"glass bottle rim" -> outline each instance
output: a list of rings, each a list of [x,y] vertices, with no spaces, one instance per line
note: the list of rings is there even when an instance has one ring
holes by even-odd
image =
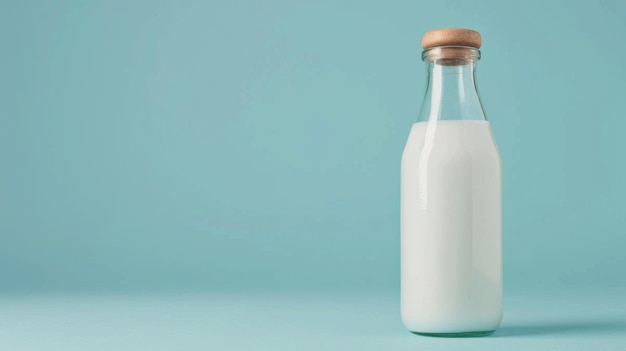
[[[466,64],[470,61],[478,61],[481,57],[481,53],[479,49],[473,47],[463,46],[438,46],[427,49],[422,52],[422,60],[427,63],[436,62],[443,62],[448,65],[457,65]]]

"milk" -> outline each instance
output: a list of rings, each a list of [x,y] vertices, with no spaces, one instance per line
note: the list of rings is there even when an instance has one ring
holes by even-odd
[[[489,123],[483,120],[434,120],[427,122],[418,122],[413,125],[402,156],[401,175],[401,313],[404,324],[411,331],[422,333],[460,333],[493,331],[499,326],[502,314],[501,214],[501,169],[500,160]]]

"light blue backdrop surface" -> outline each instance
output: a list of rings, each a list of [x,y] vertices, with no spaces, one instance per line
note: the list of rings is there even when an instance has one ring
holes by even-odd
[[[626,89],[625,5],[620,2],[482,2],[450,1],[377,3],[302,2],[18,1],[2,4],[0,76],[1,229],[0,262],[2,290],[137,289],[324,288],[397,289],[399,277],[399,159],[411,124],[416,118],[426,79],[420,56],[420,36],[429,29],[448,26],[476,28],[484,35],[483,58],[479,67],[479,86],[503,159],[504,264],[507,288],[550,285],[626,284],[624,272],[626,173],[624,96]]]
[[[625,2],[615,1],[392,1],[388,2],[284,1],[3,1],[0,8],[0,294],[93,292],[372,291],[397,293],[399,282],[399,159],[411,125],[416,120],[426,79],[420,55],[421,34],[438,27],[469,27],[483,34],[483,58],[479,65],[479,86],[503,160],[503,216],[505,294],[529,290],[613,289],[626,286],[626,220],[625,99],[626,89]]]

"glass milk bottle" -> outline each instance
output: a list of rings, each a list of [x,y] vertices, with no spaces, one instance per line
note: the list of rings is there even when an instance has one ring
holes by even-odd
[[[424,49],[422,57],[428,68],[428,83],[426,95],[417,122],[413,124],[402,156],[401,173],[401,313],[404,324],[409,331],[419,334],[434,336],[476,336],[489,335],[499,326],[502,315],[501,199],[501,162],[489,123],[486,119],[475,82],[475,66],[480,57],[481,36],[478,32],[466,29],[440,29],[425,33],[422,43]]]

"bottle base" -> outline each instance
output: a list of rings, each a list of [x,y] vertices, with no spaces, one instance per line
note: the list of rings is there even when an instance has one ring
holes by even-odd
[[[411,333],[416,335],[433,337],[452,338],[459,338],[480,337],[489,336],[495,332],[495,330],[488,331],[476,331],[468,332],[446,333],[436,333],[424,332],[410,331]]]

